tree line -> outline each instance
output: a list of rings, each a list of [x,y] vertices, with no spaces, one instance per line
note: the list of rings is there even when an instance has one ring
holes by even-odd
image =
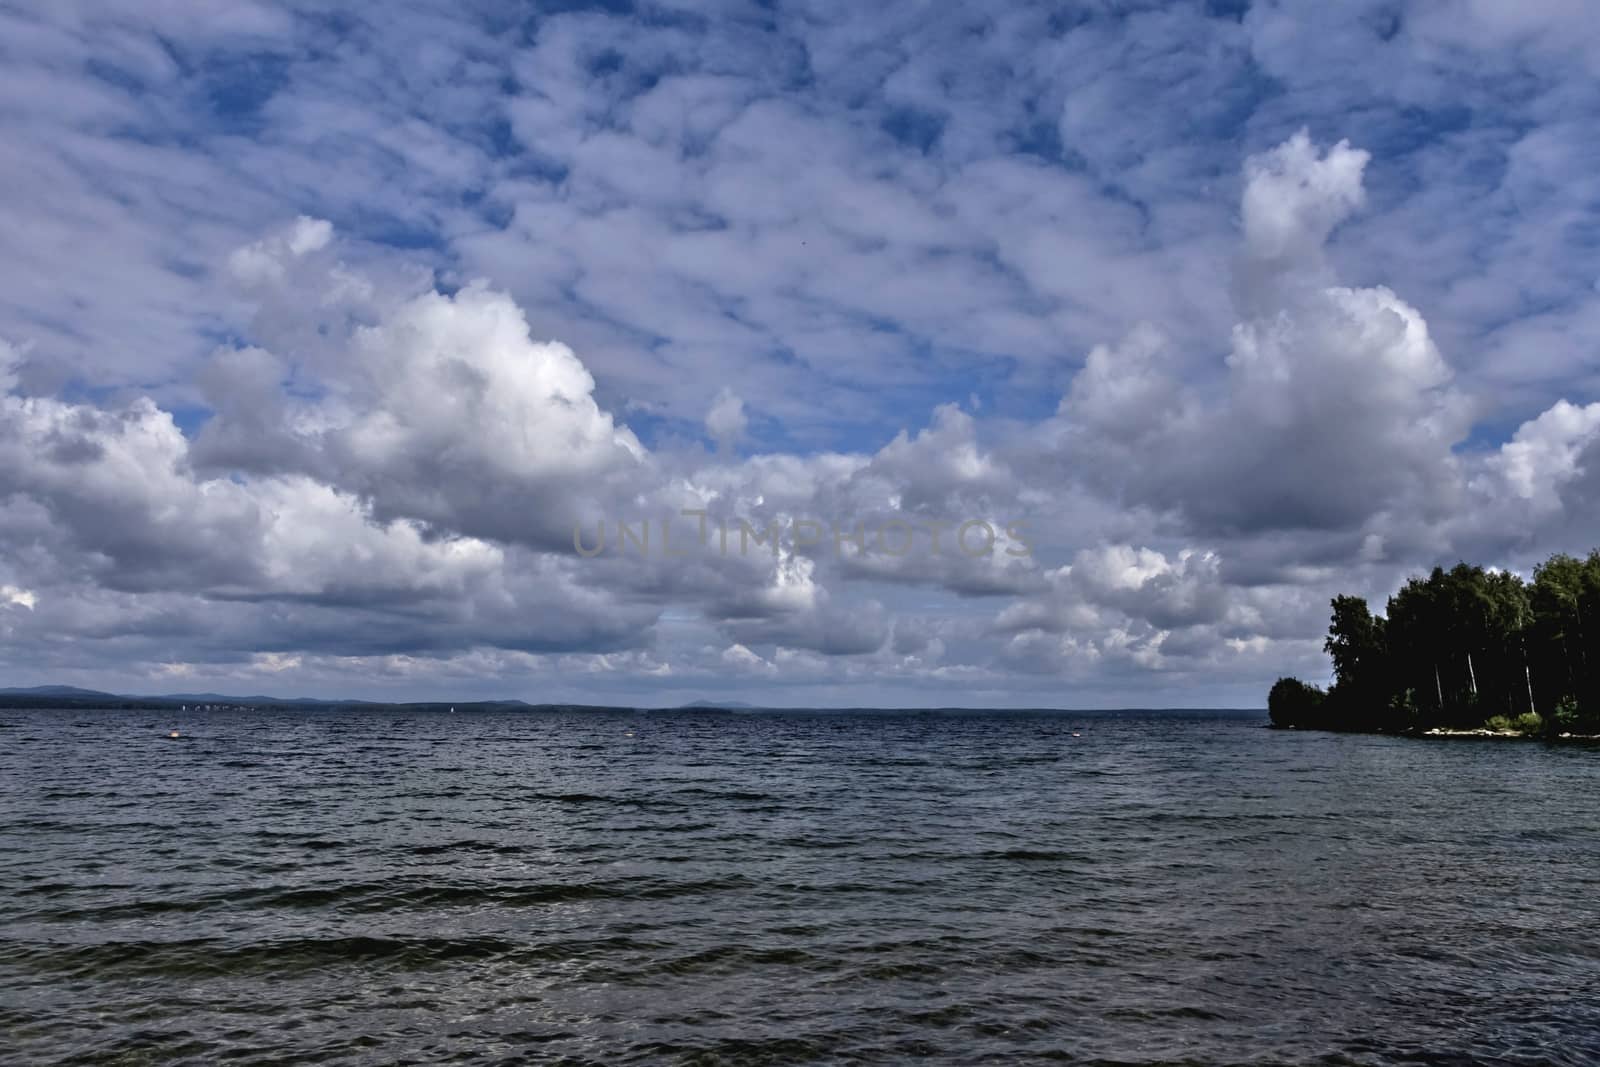
[[[1280,678],[1269,693],[1269,713],[1274,726],[1369,732],[1404,732],[1485,727],[1536,735],[1600,734],[1600,549],[1583,559],[1557,554],[1536,568],[1531,583],[1512,573],[1462,563],[1412,579],[1388,600],[1384,615],[1374,615],[1364,597],[1336,596],[1324,649],[1331,656],[1334,681],[1327,691],[1294,678]]]

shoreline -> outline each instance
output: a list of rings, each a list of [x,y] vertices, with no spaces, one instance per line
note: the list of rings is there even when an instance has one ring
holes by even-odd
[[[1460,738],[1488,738],[1526,740],[1552,742],[1600,742],[1600,735],[1564,733],[1555,735],[1528,734],[1515,731],[1492,730],[1486,727],[1467,729],[1436,728],[1410,733],[1402,736]]]
[[[1565,733],[1554,735],[1531,734],[1514,731],[1493,730],[1486,727],[1470,728],[1434,728],[1397,731],[1363,730],[1335,730],[1313,726],[1278,725],[1269,723],[1267,728],[1272,730],[1318,732],[1421,739],[1484,739],[1529,741],[1551,743],[1600,744],[1600,734],[1583,734]]]

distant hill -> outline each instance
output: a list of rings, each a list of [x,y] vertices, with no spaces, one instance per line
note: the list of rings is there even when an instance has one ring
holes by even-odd
[[[334,701],[311,698],[282,698],[260,695],[240,696],[215,693],[143,694],[117,694],[71,686],[52,685],[48,686],[0,688],[0,700],[15,707],[18,701],[43,700],[55,703],[67,702],[77,706],[107,705],[121,707],[132,705],[155,706],[194,704],[213,704],[263,706],[345,706],[367,703],[363,701]]]
[[[366,703],[359,701],[331,701],[308,698],[284,699],[261,695],[237,696],[215,693],[189,693],[152,695],[117,694],[71,686],[49,685],[45,686],[0,688],[0,706],[16,707],[125,708],[142,708],[155,709],[203,704],[261,707],[314,706],[340,707]]]
[[[70,686],[52,685],[24,688],[0,688],[0,696],[48,697],[55,698],[95,700],[102,699],[113,700],[124,699],[113,694]]]
[[[157,700],[208,704],[213,703],[263,705],[335,705],[342,706],[366,704],[371,702],[358,700],[338,701],[307,697],[281,698],[262,695],[238,696],[215,693],[179,693],[137,699],[159,699]]]
[[[284,698],[261,695],[242,696],[208,692],[149,695],[110,693],[70,686],[49,686],[0,688],[0,707],[75,710],[116,709],[160,710],[167,711],[204,706],[257,709],[345,709],[434,711],[581,710],[630,711],[623,708],[595,708],[567,705],[531,705],[519,700],[469,701],[381,702],[361,700],[323,699],[303,697]]]
[[[115,694],[70,686],[55,685],[26,688],[0,688],[0,708],[57,709],[69,710],[126,709],[169,711],[213,705],[233,709],[269,710],[273,709],[449,712],[504,711],[556,713],[669,714],[676,712],[747,714],[782,714],[967,715],[979,712],[1013,715],[1068,715],[1095,718],[1153,714],[1178,717],[1183,715],[1260,717],[1260,709],[1173,708],[1157,709],[1067,709],[1061,708],[1005,709],[961,708],[785,707],[729,701],[700,700],[683,705],[654,707],[553,703],[531,704],[523,700],[435,701],[380,701],[232,695],[216,693],[183,693],[156,695]]]

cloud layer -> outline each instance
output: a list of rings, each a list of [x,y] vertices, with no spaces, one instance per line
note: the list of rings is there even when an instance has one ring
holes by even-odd
[[[1552,4],[1517,14],[1461,0],[1400,17],[1377,3],[1336,17],[1309,3],[1132,5],[1067,20],[1046,7],[930,18],[894,5],[570,12],[524,19],[487,2],[453,14],[408,3],[372,23],[293,4],[44,6],[1,14],[13,59],[0,315],[0,661],[9,678],[161,690],[176,677],[226,688],[672,702],[707,695],[792,703],[1252,703],[1279,672],[1321,673],[1319,641],[1332,591],[1385,594],[1407,571],[1464,556],[1511,568],[1594,539],[1600,455],[1593,340],[1600,294],[1578,270],[1594,246],[1593,156],[1574,132],[1598,107],[1589,10]],[[574,529],[611,535],[598,554],[575,550]]]

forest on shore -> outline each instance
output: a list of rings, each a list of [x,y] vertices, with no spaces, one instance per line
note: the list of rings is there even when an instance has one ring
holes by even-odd
[[[1325,649],[1331,656],[1334,682],[1327,691],[1295,678],[1279,678],[1269,693],[1269,713],[1273,726],[1359,732],[1403,733],[1481,729],[1538,736],[1600,735],[1600,549],[1583,559],[1558,554],[1537,567],[1530,582],[1508,572],[1463,563],[1412,579],[1388,600],[1384,614],[1374,615],[1364,597],[1335,596]]]

